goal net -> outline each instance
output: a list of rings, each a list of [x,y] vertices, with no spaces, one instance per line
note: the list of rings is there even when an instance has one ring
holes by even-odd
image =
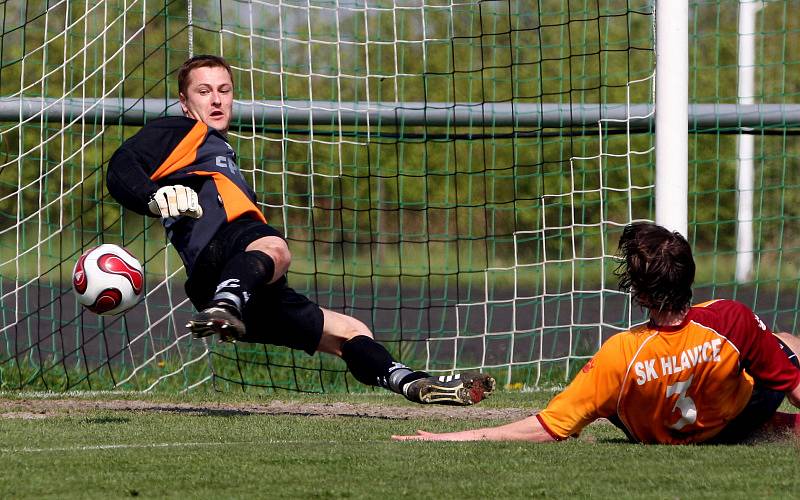
[[[0,176],[0,386],[5,389],[92,389],[163,390],[254,388],[316,392],[362,389],[337,357],[307,354],[269,345],[193,340],[184,326],[193,311],[183,292],[185,273],[158,220],[123,211],[105,190],[104,171],[115,149],[150,119],[178,114],[176,70],[190,54],[219,53],[232,64],[237,98],[229,140],[269,222],[284,232],[293,255],[289,284],[322,306],[360,318],[400,361],[436,374],[481,368],[512,387],[565,383],[609,336],[644,318],[616,288],[616,242],[624,224],[654,217],[654,7],[651,1],[431,1],[427,0],[241,1],[106,0],[93,2],[9,0],[0,7],[0,129],[3,152]],[[696,132],[690,168],[690,232],[701,262],[700,295],[754,289],[733,282],[735,191],[728,168],[736,156],[733,131],[711,127]],[[99,318],[77,305],[70,287],[71,270],[80,253],[103,242],[124,245],[145,265],[146,297],[125,316]],[[761,135],[764,157],[784,164],[763,177],[756,190],[758,228],[780,237],[757,254],[757,269],[776,273],[755,292],[776,312],[773,291],[796,282],[785,279],[787,252],[797,252],[782,230],[794,209],[782,201],[796,198],[796,175],[785,152],[774,148],[783,136]],[[736,36],[699,15],[693,18],[693,97],[708,102],[736,102],[721,52]],[[798,41],[787,20],[775,19],[762,37]],[[692,10],[727,8],[707,1]]]

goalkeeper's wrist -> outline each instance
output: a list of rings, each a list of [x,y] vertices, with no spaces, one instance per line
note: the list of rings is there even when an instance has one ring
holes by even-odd
[[[148,204],[150,211],[157,216],[163,218],[187,216],[193,218],[198,218],[202,216],[202,206],[200,205],[197,193],[191,188],[181,185],[176,185],[161,186],[152,196]]]
[[[155,217],[162,218],[162,213],[160,209],[158,204],[155,199],[157,192],[157,190],[150,193],[147,198],[147,209],[148,215]]]

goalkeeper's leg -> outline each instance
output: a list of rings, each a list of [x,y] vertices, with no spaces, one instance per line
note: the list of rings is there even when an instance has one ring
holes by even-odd
[[[245,251],[234,254],[226,263],[216,284],[214,294],[210,302],[200,310],[189,322],[187,326],[196,338],[218,334],[222,340],[243,340],[247,335],[243,314],[244,309],[252,294],[258,289],[274,283],[286,273],[291,261],[291,254],[285,241],[281,237],[269,235],[259,238],[247,245]]]
[[[385,348],[373,339],[370,331],[360,320],[338,313],[323,309],[324,327],[318,350],[337,355],[343,358],[354,377],[364,384],[379,386],[403,395],[413,402],[455,405],[470,405],[480,402],[494,390],[495,381],[492,377],[478,373],[467,373],[441,377],[432,377],[427,372],[413,370],[403,364],[396,362]]]

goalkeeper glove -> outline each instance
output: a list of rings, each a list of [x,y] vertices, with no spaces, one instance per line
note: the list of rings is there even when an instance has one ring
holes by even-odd
[[[194,218],[200,218],[203,214],[202,208],[199,202],[197,193],[191,188],[180,185],[170,185],[159,188],[152,196],[148,204],[149,210],[155,215],[164,218],[171,217],[186,216]]]

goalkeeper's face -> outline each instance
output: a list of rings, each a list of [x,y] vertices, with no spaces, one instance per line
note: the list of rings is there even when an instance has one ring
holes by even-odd
[[[224,134],[227,133],[232,115],[233,99],[233,85],[228,71],[223,67],[217,66],[213,67],[199,67],[192,70],[189,74],[186,94],[180,93],[181,106],[185,115],[200,121]]]

